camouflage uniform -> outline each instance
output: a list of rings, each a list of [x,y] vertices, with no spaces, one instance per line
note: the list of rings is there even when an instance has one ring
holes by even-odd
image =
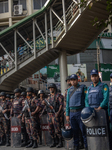
[[[39,123],[39,113],[37,113],[33,116],[30,118],[29,113],[27,110],[24,112],[25,119],[26,129],[29,136],[29,139],[37,140],[38,138],[38,129],[40,124]],[[26,99],[29,105],[31,112],[34,112],[35,111],[37,107],[41,107],[41,104],[37,99],[33,98],[34,99],[30,98],[32,99]]]
[[[19,97],[21,98],[15,98],[12,104],[11,111],[11,116],[17,117],[17,116],[21,114],[22,108],[22,104],[23,98]]]
[[[49,131],[52,138],[54,138],[56,135],[57,133],[58,138],[61,138],[61,127],[60,118],[62,117],[60,117],[63,112],[63,110],[61,111],[58,117],[55,117],[55,115],[51,109],[47,107],[48,119]],[[57,95],[48,97],[48,100],[49,102],[53,107],[56,113],[57,112],[58,112],[60,105],[64,106],[63,105],[63,96],[60,94],[55,94]]]
[[[8,127],[9,123],[8,125],[8,120],[6,119],[2,113],[0,113],[0,134],[2,138],[5,132],[5,134],[8,134]],[[4,100],[6,101],[0,101],[0,106],[5,110],[6,109],[10,109],[10,105],[9,105],[8,101]],[[6,114],[8,114],[7,112]]]

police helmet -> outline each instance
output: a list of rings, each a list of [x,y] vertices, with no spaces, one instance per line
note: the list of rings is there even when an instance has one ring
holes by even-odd
[[[62,131],[62,135],[65,140],[71,140],[73,137],[73,133],[72,128],[68,129],[62,128],[61,131]]]
[[[10,98],[10,95],[8,94],[7,93],[6,98]]]
[[[26,92],[22,92],[21,95],[22,96],[26,96]]]
[[[6,93],[5,92],[1,92],[0,95],[1,96],[5,96],[6,98]]]
[[[42,90],[39,90],[38,93],[38,95],[43,94],[44,94],[46,93]]]
[[[49,88],[53,88],[57,89],[56,85],[54,83],[50,83],[48,87],[49,90]]]
[[[15,96],[11,95],[11,99],[14,99],[14,97]]]
[[[17,87],[14,91],[14,93],[21,93],[21,90],[18,88]]]
[[[70,76],[68,76],[65,81],[67,82],[67,80],[70,80]]]
[[[90,127],[94,126],[95,122],[95,112],[94,108],[88,107],[87,107],[83,108],[83,110],[81,112],[81,119],[84,124],[89,127]]]
[[[32,87],[28,87],[26,91],[27,92],[32,92],[33,94],[33,88]]]

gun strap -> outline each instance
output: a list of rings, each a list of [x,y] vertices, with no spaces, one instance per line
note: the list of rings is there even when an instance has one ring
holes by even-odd
[[[70,99],[74,93],[77,89],[75,86],[74,89],[70,95]]]

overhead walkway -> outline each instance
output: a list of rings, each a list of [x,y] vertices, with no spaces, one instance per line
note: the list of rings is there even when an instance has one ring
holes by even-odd
[[[106,10],[106,0],[102,0],[97,2],[92,5],[91,10],[88,6],[85,8],[81,8],[77,5],[77,1],[73,0],[48,0],[42,9],[28,17],[25,18],[19,22],[8,28],[0,33],[0,54],[1,56],[6,53],[9,57],[11,62],[13,62],[12,65],[7,72],[0,77],[0,90],[12,90],[22,81],[34,73],[54,60],[59,57],[61,66],[63,66],[64,56],[65,55],[72,55],[86,50],[86,49],[92,42],[101,32],[105,27],[98,28],[92,25],[92,22],[96,16],[101,20],[106,20],[108,17],[108,13]],[[15,56],[10,56],[8,52],[13,50]],[[88,5],[92,3],[92,1],[89,1]],[[61,73],[62,77],[64,72]],[[64,50],[64,55],[62,53]]]

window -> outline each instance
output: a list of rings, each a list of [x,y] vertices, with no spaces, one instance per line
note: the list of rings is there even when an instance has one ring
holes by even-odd
[[[41,9],[44,5],[47,0],[33,0],[33,8],[36,9]]]
[[[26,7],[26,0],[14,0],[13,2],[13,6],[16,5],[23,5],[23,10],[24,10],[28,9]]]
[[[8,1],[1,1],[0,4],[0,13],[5,13],[9,11],[8,8]]]

